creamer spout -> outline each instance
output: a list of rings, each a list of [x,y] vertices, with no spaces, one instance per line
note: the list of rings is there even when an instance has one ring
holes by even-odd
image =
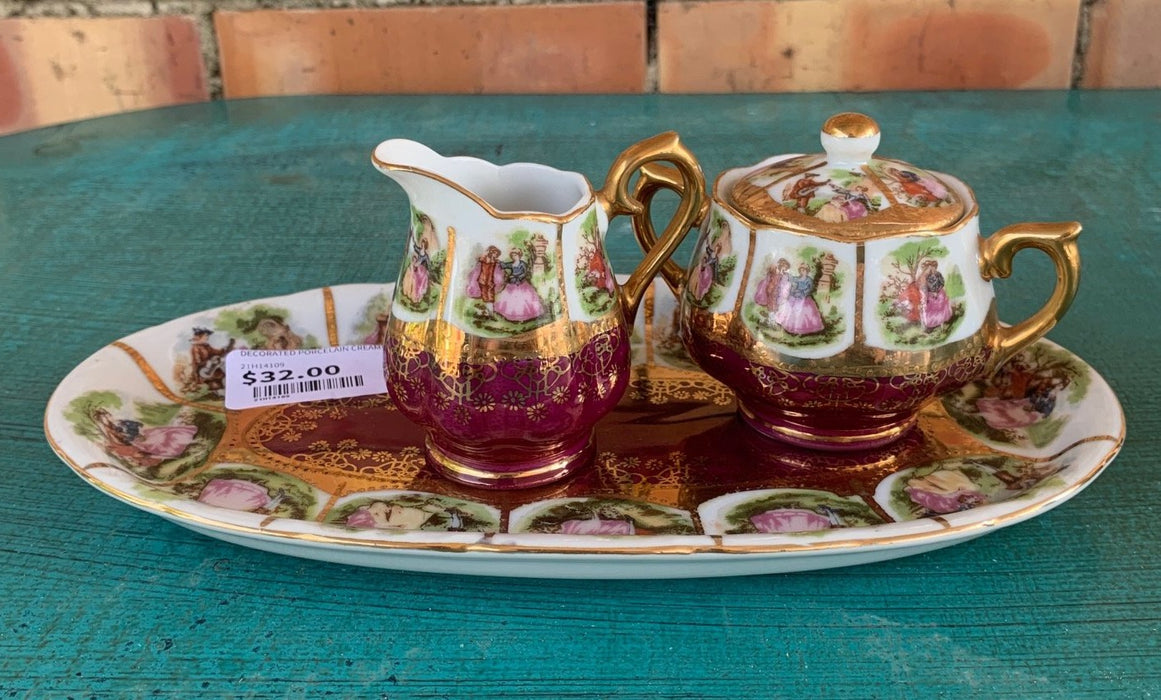
[[[580,173],[561,171],[544,165],[529,163],[514,163],[502,166],[472,157],[446,157],[421,144],[403,139],[392,139],[379,144],[373,152],[372,160],[376,168],[399,183],[413,200],[418,189],[436,189],[448,194],[448,189],[458,191],[495,218],[520,218],[529,214],[562,222],[572,219],[593,201],[594,194],[587,180]]]

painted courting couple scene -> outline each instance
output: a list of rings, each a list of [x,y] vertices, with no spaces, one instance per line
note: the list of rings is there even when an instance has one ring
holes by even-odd
[[[958,326],[965,313],[965,283],[957,267],[945,264],[941,267],[940,259],[948,256],[948,250],[938,242],[914,241],[905,244],[891,252],[884,262],[884,280],[880,289],[879,314],[884,332],[891,342],[902,345],[932,345],[944,342]]]
[[[824,176],[819,172],[808,172],[787,183],[781,197],[784,206],[828,222],[841,222],[861,219],[883,207],[883,196],[872,191],[874,186],[870,179],[860,173],[835,168]]]
[[[354,529],[365,529],[458,532],[496,532],[499,528],[500,514],[497,509],[477,503],[431,493],[415,492],[397,492],[355,498],[343,504],[328,514],[325,522],[342,525]]]
[[[697,535],[697,529],[688,511],[656,504],[609,497],[589,497],[555,499],[527,505],[514,511],[511,516],[510,532],[580,535]]]
[[[900,472],[886,480],[887,491],[878,498],[887,502],[895,517],[904,520],[950,514],[1012,499],[1048,484],[1052,477],[1067,468],[1068,463],[1061,460],[1040,462],[1023,460],[1011,456],[994,454],[949,458],[929,465]]]
[[[171,403],[132,401],[113,391],[90,391],[72,400],[64,414],[78,434],[98,444],[113,462],[138,477],[150,481],[162,481],[176,478],[201,465],[221,438],[225,428],[225,416]]]
[[[477,246],[472,267],[468,271],[463,292],[457,302],[460,318],[470,326],[482,331],[503,335],[515,334],[531,330],[550,322],[559,315],[561,302],[556,286],[556,272],[550,249],[551,244],[544,235],[521,229],[508,234],[494,244]]]
[[[178,341],[172,373],[186,399],[197,400],[222,398],[225,381],[225,355],[236,349],[289,350],[308,349],[321,347],[315,335],[298,332],[291,327],[289,309],[257,304],[249,307],[221,311],[213,320],[205,325],[192,327],[188,335]]]
[[[828,491],[800,489],[771,489],[722,497],[702,506],[703,519],[715,522],[723,534],[785,534],[823,531],[838,528],[871,526],[881,524],[885,521],[858,496],[841,496]],[[719,514],[707,518],[711,511]]]
[[[813,169],[787,181],[781,194],[781,201],[784,206],[827,222],[835,223],[858,220],[884,209],[887,204],[879,186],[863,172],[840,169]],[[943,206],[952,202],[952,195],[940,181],[929,174],[892,165],[887,162],[876,162],[869,168],[898,202],[908,206],[925,208]]]
[[[752,289],[750,300],[745,305],[745,318],[753,330],[765,340],[792,347],[824,345],[837,339],[845,331],[845,320],[838,303],[845,276],[834,253],[807,246],[793,251],[768,255],[764,267],[753,270],[761,273]]]
[[[313,517],[320,504],[319,493],[307,483],[290,475],[259,467],[242,464],[219,464],[209,471],[168,487],[175,495],[207,505],[238,511],[302,520]]]
[[[1048,445],[1060,435],[1068,421],[1071,408],[1082,401],[1087,394],[1091,379],[1090,370],[1067,352],[1044,343],[1038,343],[1009,360],[988,380],[973,383],[954,393],[943,398],[943,404],[953,418],[969,431],[1001,444],[1040,447]]]
[[[929,173],[917,171],[894,164],[889,161],[875,161],[870,167],[888,187],[897,201],[915,207],[938,207],[950,204],[953,200],[952,194],[942,182]]]

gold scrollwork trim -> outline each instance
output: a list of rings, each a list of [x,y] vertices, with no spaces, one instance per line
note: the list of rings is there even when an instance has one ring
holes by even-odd
[[[398,339],[406,345],[427,350],[433,353],[443,367],[453,367],[461,363],[478,364],[515,359],[537,358],[548,360],[573,354],[595,337],[621,326],[620,313],[615,309],[610,313],[589,323],[559,319],[545,326],[506,338],[489,338],[471,334],[451,323],[441,320],[409,321],[393,318],[389,321],[388,337]]]
[[[643,400],[656,405],[681,401],[697,401],[704,402],[720,407],[734,405],[734,393],[726,386],[702,373],[653,365],[635,366],[632,371],[628,396],[636,400]]]
[[[866,240],[893,235],[937,231],[946,232],[964,221],[962,203],[957,202],[955,207],[925,208],[906,206],[896,206],[885,209],[891,216],[879,218],[872,215],[863,220],[834,223],[826,222],[814,216],[783,206],[771,198],[766,188],[747,182],[740,182],[733,189],[731,197],[736,206],[747,206],[751,212],[750,219],[769,226],[806,232],[826,237],[837,236],[845,240]],[[771,186],[802,175],[806,171],[793,173],[775,182]]]

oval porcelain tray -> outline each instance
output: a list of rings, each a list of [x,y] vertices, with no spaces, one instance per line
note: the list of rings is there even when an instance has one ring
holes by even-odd
[[[64,378],[46,407],[46,434],[55,451],[82,479],[119,500],[215,538],[272,552],[355,565],[474,575],[586,578],[706,577],[810,570],[886,560],[956,544],[1039,515],[1076,495],[1108,465],[1123,443],[1125,422],[1119,403],[1105,381],[1076,355],[1042,340],[988,382],[979,382],[924,408],[918,429],[888,449],[855,454],[810,452],[772,443],[739,424],[730,392],[688,363],[674,330],[676,300],[662,284],[651,289],[634,331],[633,382],[620,406],[598,426],[596,464],[566,483],[526,491],[492,492],[456,485],[437,476],[423,463],[421,431],[401,416],[384,395],[229,411],[223,408],[218,363],[227,347],[304,348],[375,342],[386,318],[392,285],[367,285],[326,288],[204,311],[135,333],[96,352]],[[495,411],[525,410],[516,400],[496,403]]]

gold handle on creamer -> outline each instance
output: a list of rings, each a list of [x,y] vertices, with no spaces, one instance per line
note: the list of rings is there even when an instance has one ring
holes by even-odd
[[[619,290],[619,302],[626,320],[631,322],[647,288],[660,270],[672,287],[671,276],[680,280],[681,269],[669,259],[686,235],[702,216],[706,205],[705,179],[699,164],[675,132],[667,132],[644,140],[626,149],[614,162],[597,197],[610,219],[619,214],[632,215],[634,233],[646,256]],[[673,189],[681,198],[677,211],[659,238],[654,231],[650,217],[652,196],[661,189]],[[628,190],[633,174],[639,171],[640,175],[632,195]],[[673,167],[660,166],[657,161],[671,163]]]
[[[1077,239],[1082,227],[1078,222],[1059,222],[1055,223],[1023,223],[1005,227],[980,243],[980,270],[984,279],[1008,278],[1012,271],[1012,260],[1017,252],[1026,248],[1034,248],[1047,254],[1055,264],[1057,276],[1055,287],[1047,303],[1029,318],[1011,327],[998,327],[992,340],[993,354],[989,364],[990,371],[994,371],[1023,349],[1046,334],[1064,315],[1072,303],[1079,285],[1080,261]]]

